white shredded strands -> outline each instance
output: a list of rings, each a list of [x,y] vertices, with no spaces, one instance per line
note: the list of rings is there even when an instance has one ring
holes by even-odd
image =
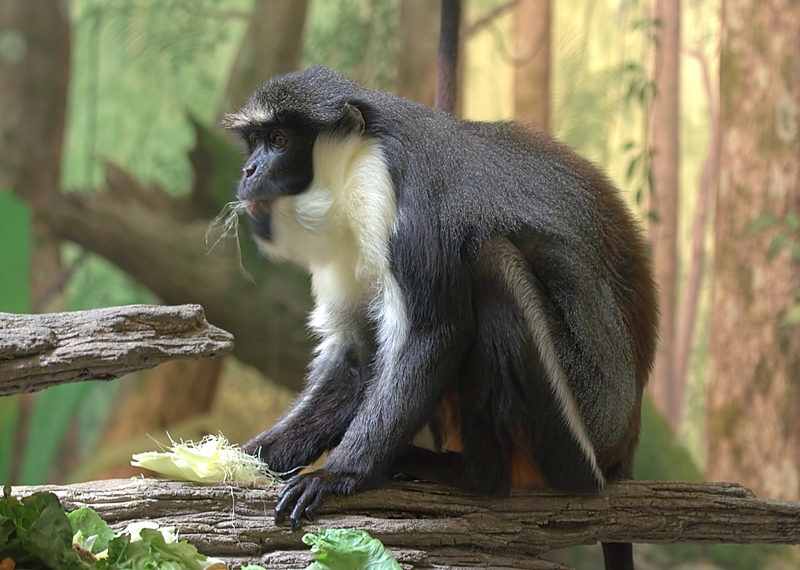
[[[233,237],[236,245],[236,251],[240,269],[249,280],[254,281],[253,277],[244,267],[239,232],[240,225],[239,216],[246,211],[245,205],[238,201],[231,201],[224,206],[220,212],[210,223],[205,235],[205,243],[208,254],[221,242],[225,242],[226,238]]]
[[[188,441],[177,443],[170,438],[171,444],[166,452],[150,452],[134,454],[131,465],[148,469],[173,479],[204,483],[235,483],[260,484],[274,482],[277,478],[261,460],[242,451],[239,447],[231,444],[221,433],[217,436],[207,435],[198,443]]]

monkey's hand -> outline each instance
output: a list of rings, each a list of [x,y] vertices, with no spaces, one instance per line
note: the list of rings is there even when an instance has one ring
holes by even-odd
[[[301,519],[304,515],[309,521],[313,521],[314,515],[326,495],[350,495],[362,484],[363,477],[353,474],[336,474],[321,469],[313,472],[299,475],[291,479],[280,492],[275,510],[275,524],[282,524],[288,514],[292,529],[297,530],[301,524]]]
[[[278,436],[267,430],[244,444],[241,449],[246,453],[258,457],[267,465],[270,470],[284,480],[294,476],[311,461],[307,456],[306,450],[302,446],[292,445],[292,439]]]

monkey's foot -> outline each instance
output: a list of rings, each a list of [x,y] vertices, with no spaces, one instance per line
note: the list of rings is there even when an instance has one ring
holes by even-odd
[[[275,510],[275,524],[283,524],[288,513],[292,529],[296,530],[300,527],[302,516],[311,522],[316,511],[326,496],[333,495],[351,495],[362,481],[354,475],[334,474],[321,469],[313,472],[299,475],[290,480],[279,493],[278,500]]]

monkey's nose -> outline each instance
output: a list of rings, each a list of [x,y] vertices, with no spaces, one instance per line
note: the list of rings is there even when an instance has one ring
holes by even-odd
[[[257,169],[256,166],[252,165],[248,165],[243,168],[244,175],[248,178],[254,175]]]

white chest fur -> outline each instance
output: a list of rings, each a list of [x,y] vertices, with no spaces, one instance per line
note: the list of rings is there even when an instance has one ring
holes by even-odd
[[[313,151],[314,179],[309,189],[298,195],[279,198],[273,206],[271,226],[272,240],[261,240],[258,245],[271,257],[293,261],[307,268],[312,275],[312,287],[317,306],[311,321],[312,327],[325,336],[336,333],[343,324],[339,316],[358,308],[373,310],[379,305],[382,314],[386,311],[386,300],[396,310],[402,310],[398,289],[389,269],[388,243],[397,218],[397,207],[393,184],[380,148],[375,140],[361,137],[337,138],[319,137]]]

